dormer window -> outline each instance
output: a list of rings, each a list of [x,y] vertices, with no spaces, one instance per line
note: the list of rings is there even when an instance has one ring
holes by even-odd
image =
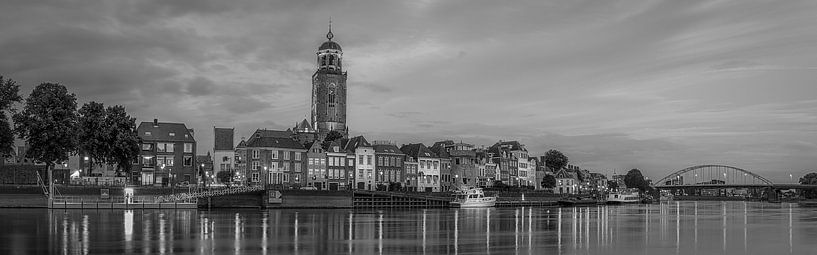
[[[175,133],[174,132],[170,132],[169,135],[171,137],[175,137]]]
[[[145,136],[151,136],[152,133],[150,131],[146,131],[145,134]]]

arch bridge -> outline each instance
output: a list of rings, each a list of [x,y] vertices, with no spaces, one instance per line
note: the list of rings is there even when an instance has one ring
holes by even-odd
[[[682,169],[668,175],[655,183],[655,187],[660,189],[696,187],[703,188],[707,187],[722,188],[726,188],[733,187],[737,188],[752,187],[771,187],[778,186],[771,181],[764,177],[744,169],[731,166],[721,165],[699,165]]]

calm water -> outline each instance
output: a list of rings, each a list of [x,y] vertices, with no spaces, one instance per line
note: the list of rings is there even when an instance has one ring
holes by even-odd
[[[795,204],[775,204],[732,202],[673,202],[666,204],[615,206],[580,208],[523,208],[396,210],[274,210],[212,211],[134,210],[52,211],[41,209],[0,209],[0,254],[22,254],[43,253],[62,254],[133,253],[156,254],[167,253],[266,254],[496,254],[817,254],[817,208],[800,208]]]

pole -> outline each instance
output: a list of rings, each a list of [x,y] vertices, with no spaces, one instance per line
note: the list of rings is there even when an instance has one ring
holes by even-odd
[[[48,207],[51,208],[53,204],[53,198],[54,188],[52,178],[53,180],[53,175],[52,164],[47,164],[47,176],[49,184],[49,190],[48,195],[49,203]]]

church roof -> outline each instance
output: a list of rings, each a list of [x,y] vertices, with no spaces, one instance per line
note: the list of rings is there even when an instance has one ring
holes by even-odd
[[[325,42],[320,45],[319,50],[323,50],[330,49],[335,50],[342,51],[341,46],[337,43],[333,41],[330,40]]]

